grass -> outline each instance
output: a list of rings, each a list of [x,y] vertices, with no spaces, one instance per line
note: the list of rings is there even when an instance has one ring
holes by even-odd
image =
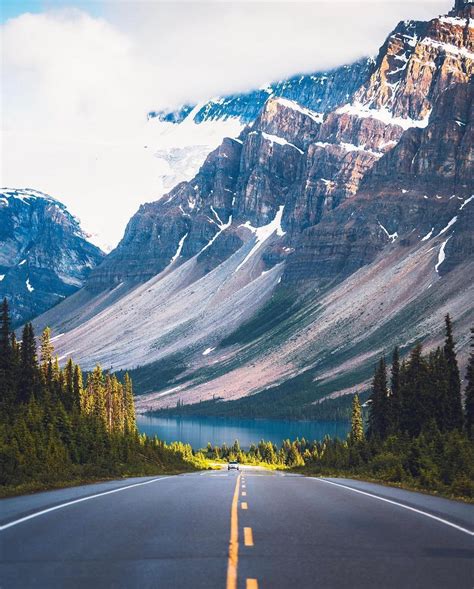
[[[283,322],[291,318],[301,307],[301,303],[297,303],[294,295],[286,291],[276,291],[269,301],[248,321],[239,326],[234,332],[221,341],[219,348],[226,347],[237,344],[245,344],[250,343],[267,333],[269,331],[280,326]]]
[[[73,487],[117,480],[124,480],[128,478],[153,476],[160,475],[175,475],[202,470],[210,470],[215,469],[211,461],[205,460],[201,468],[196,464],[189,463],[185,466],[180,467],[166,468],[153,467],[125,469],[122,473],[108,476],[80,476],[64,480],[41,482],[43,481],[32,481],[16,485],[0,486],[0,498],[12,497],[46,491]]]

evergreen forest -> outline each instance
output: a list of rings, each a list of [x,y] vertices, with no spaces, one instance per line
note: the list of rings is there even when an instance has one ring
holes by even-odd
[[[54,354],[50,331],[47,327],[40,337],[39,351],[31,323],[27,323],[23,329],[21,342],[16,341],[15,333],[10,329],[10,319],[7,301],[3,300],[0,322],[0,494],[4,495],[121,476],[133,476],[186,471],[205,466],[201,456],[194,454],[191,447],[178,442],[168,445],[157,439],[140,435],[136,426],[132,382],[126,373],[121,382],[113,375],[106,373],[98,366],[84,378],[81,368],[70,359],[62,368]]]
[[[445,319],[446,334],[444,345],[424,355],[420,344],[415,347],[406,359],[401,361],[397,347],[393,352],[390,369],[382,357],[376,367],[368,400],[362,408],[357,392],[352,399],[351,432],[346,440],[327,438],[321,441],[285,440],[279,448],[270,442],[263,441],[244,452],[237,441],[231,446],[214,447],[208,446],[204,453],[208,458],[238,461],[251,464],[267,464],[279,468],[293,468],[305,474],[347,476],[378,481],[470,500],[474,499],[474,331],[471,340],[471,353],[468,362],[464,403],[461,392],[461,379],[456,356],[451,319],[448,314]]]

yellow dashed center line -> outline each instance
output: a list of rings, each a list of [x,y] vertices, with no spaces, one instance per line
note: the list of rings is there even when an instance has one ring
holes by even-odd
[[[241,474],[239,474],[237,478],[232,502],[231,509],[231,525],[229,547],[226,589],[237,589],[238,550],[238,508],[239,486]]]
[[[249,578],[246,581],[246,589],[258,589],[258,583],[257,579]]]
[[[242,502],[241,505],[241,509],[246,510],[248,509],[248,505],[247,502]]]
[[[253,532],[251,527],[244,527],[244,542],[245,546],[252,547],[254,546],[253,537]]]

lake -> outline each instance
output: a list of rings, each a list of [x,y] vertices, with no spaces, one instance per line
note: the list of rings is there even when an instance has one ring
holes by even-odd
[[[194,449],[205,448],[208,442],[220,446],[224,443],[231,445],[237,438],[242,448],[247,449],[252,444],[256,444],[261,440],[270,441],[279,446],[284,439],[292,440],[303,437],[309,440],[321,440],[327,435],[334,437],[345,438],[350,430],[349,422],[321,421],[295,421],[260,419],[248,419],[205,417],[153,417],[137,415],[137,425],[140,432],[152,436],[156,435],[166,442],[179,441],[190,444]]]

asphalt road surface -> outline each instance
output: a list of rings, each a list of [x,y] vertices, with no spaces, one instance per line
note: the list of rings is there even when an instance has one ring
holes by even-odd
[[[170,588],[276,589],[281,588],[361,588],[472,589],[474,585],[474,506],[443,499],[346,479],[315,479],[248,468],[239,471],[210,471],[177,476],[131,479],[0,500],[0,585],[1,589],[38,587],[47,589],[88,588]]]

